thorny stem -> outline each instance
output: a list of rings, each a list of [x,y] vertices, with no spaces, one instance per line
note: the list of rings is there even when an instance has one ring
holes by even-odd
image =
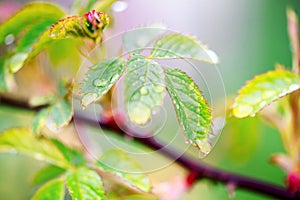
[[[182,155],[175,150],[165,146],[165,144],[153,137],[144,138],[134,137],[135,133],[131,130],[124,131],[124,126],[122,130],[113,120],[99,121],[78,114],[74,116],[74,120],[93,126],[98,126],[100,125],[102,129],[110,130],[117,134],[130,137],[135,140],[148,147],[152,148],[154,150],[160,150],[161,153],[170,159],[174,160],[178,164],[190,171],[194,173],[193,176],[199,180],[203,178],[218,182],[225,184],[234,184],[237,189],[242,189],[258,193],[264,195],[272,197],[277,199],[294,200],[300,200],[300,192],[292,192],[283,187],[275,185],[271,183],[245,176],[222,170],[216,168],[208,165],[201,162],[196,161],[196,159],[188,156],[184,154]],[[11,106],[19,108],[37,111],[43,107],[34,108],[29,105],[26,101],[20,101],[4,97],[0,99],[1,104],[5,104]]]

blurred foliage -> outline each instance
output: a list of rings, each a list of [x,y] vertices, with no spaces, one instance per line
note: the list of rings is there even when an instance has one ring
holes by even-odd
[[[284,151],[279,135],[276,130],[262,124],[257,118],[240,120],[234,119],[229,119],[216,146],[208,157],[204,161],[224,169],[239,173],[248,175],[279,184],[283,184],[284,175],[282,171],[274,166],[268,164],[269,157],[274,153]],[[286,28],[286,19],[285,10],[287,5],[293,6],[298,14],[300,14],[300,6],[297,0],[291,1],[269,0],[263,1],[257,0],[252,2],[260,9],[251,11],[251,21],[243,27],[236,27],[248,30],[248,35],[246,36],[243,44],[249,54],[243,56],[243,63],[235,63],[240,66],[240,70],[233,73],[238,75],[242,70],[245,76],[233,78],[232,71],[223,68],[224,79],[229,80],[226,85],[229,93],[234,93],[245,80],[249,79],[255,74],[261,73],[273,68],[275,62],[279,62],[289,67],[291,64],[290,60],[291,55],[289,49]],[[8,200],[21,199],[28,199],[36,188],[32,184],[29,180],[33,177],[33,172],[43,165],[39,162],[27,157],[4,154],[0,154],[0,160],[1,164],[0,169],[0,193],[2,198]],[[185,199],[193,200],[199,199],[199,196],[204,199],[229,199],[225,186],[212,183],[208,181],[201,181],[194,187],[190,193],[186,194]],[[33,113],[7,107],[0,105],[0,131],[10,127],[23,126],[32,123]],[[256,194],[238,190],[236,193],[236,199],[250,200],[257,200],[270,199],[267,197],[259,196]],[[70,41],[66,41],[61,47],[64,51],[72,51],[76,60],[71,60],[69,64],[73,66],[79,66],[74,43]],[[56,47],[51,47],[48,49],[52,63],[59,65],[59,59],[55,60],[57,52],[55,52]],[[178,169],[169,168],[175,173]],[[62,73],[62,69],[56,69]],[[243,52],[244,48],[239,50]],[[61,66],[66,63],[60,63]],[[239,81],[237,85],[236,78]]]

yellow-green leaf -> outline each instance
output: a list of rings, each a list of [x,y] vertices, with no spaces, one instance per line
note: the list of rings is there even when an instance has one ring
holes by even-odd
[[[44,40],[40,40],[40,35],[47,30],[50,26],[51,25],[57,21],[58,20],[50,19],[43,21],[39,23],[34,24],[22,37],[18,42],[16,49],[13,55],[10,59],[9,67],[11,72],[17,72],[25,63],[25,62],[29,60],[27,56],[33,57],[32,53],[34,45],[36,45],[35,43],[39,42],[42,48],[43,47],[44,49],[46,42],[45,44]]]
[[[34,175],[33,180],[34,184],[39,185],[44,183],[54,178],[55,178],[65,172],[65,169],[52,165],[47,165],[47,166],[41,169]]]
[[[104,153],[101,157],[96,164],[103,171],[105,171],[115,175],[120,178],[123,182],[128,183],[132,186],[144,192],[150,192],[151,188],[151,184],[149,179],[148,178],[145,174],[143,174],[141,165],[134,159],[126,154],[125,152],[117,149],[113,149]]]
[[[272,102],[299,89],[300,87],[300,78],[295,74],[289,71],[284,70],[280,68],[279,70],[271,71],[257,76],[246,84],[239,92],[239,94],[236,98],[234,103],[232,107],[232,112],[235,117],[240,118],[246,117],[253,116],[260,110]]]
[[[186,59],[193,59],[206,62],[209,63],[214,64],[218,63],[218,59],[217,55],[213,51],[209,49],[194,37],[186,35],[176,34],[170,34],[163,37],[157,41],[156,42],[152,50],[151,55],[152,58],[163,59],[173,59],[177,58]]]
[[[37,112],[34,118],[33,119],[32,125],[33,129],[33,133],[36,134],[40,132],[46,123],[47,118],[48,118],[49,113],[49,109],[48,108],[44,108],[46,109],[43,109]]]
[[[10,91],[15,83],[15,81],[13,75],[10,73],[9,72],[7,64],[7,59],[5,58],[0,58],[0,91],[5,92]]]
[[[72,118],[73,114],[73,112],[71,104],[67,99],[61,99],[52,106],[51,107],[49,113],[51,119],[54,124],[55,128],[59,129],[67,125],[68,125]]]
[[[166,77],[166,81],[167,89],[170,95],[174,105],[180,125],[183,127],[183,130],[187,137],[189,142],[194,145],[198,147],[203,155],[207,155],[211,149],[211,145],[209,139],[209,135],[211,132],[211,110],[200,90],[193,80],[183,72],[177,69],[167,69],[166,67],[165,71]]]
[[[29,27],[34,25],[45,20],[57,20],[63,17],[65,14],[60,8],[53,4],[42,2],[37,2],[33,3],[30,3],[26,5],[18,12],[14,15],[8,20],[2,24],[0,26],[0,44],[2,44],[5,40],[7,36],[11,35],[15,37],[20,33]]]
[[[153,60],[148,60],[145,56],[137,54],[131,57],[127,64],[125,76],[125,104],[129,118],[133,123],[139,124],[143,124],[147,123],[150,119],[153,111],[156,107],[162,105],[165,94],[165,83],[163,69],[158,63]]]
[[[112,86],[117,82],[124,70],[125,64],[125,60],[121,58],[109,58],[111,59],[106,59],[100,62],[89,70],[85,79],[82,84],[81,91],[84,94],[81,102],[84,107],[88,106],[89,104],[98,100],[106,93],[107,93]]]
[[[57,179],[50,181],[41,187],[35,194],[32,198],[32,200],[63,200],[65,195],[64,183],[64,179]]]
[[[70,171],[67,175],[66,183],[69,193],[74,200],[102,200],[106,199],[105,197],[103,185],[102,181],[99,175],[94,171],[84,167],[80,167],[82,168],[79,168],[74,171]]]
[[[42,137],[38,137],[31,132],[30,129],[24,128],[13,128],[5,131],[0,135],[0,152],[19,152],[31,156],[36,159],[48,162],[59,167],[66,168],[70,167],[69,163],[64,156],[54,144],[50,141]]]

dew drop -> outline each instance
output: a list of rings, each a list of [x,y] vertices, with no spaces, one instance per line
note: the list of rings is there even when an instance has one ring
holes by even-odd
[[[258,91],[257,91],[255,92],[254,92],[248,95],[243,95],[243,96],[241,100],[246,103],[251,104],[256,104],[260,102],[262,98],[262,93]]]
[[[128,115],[131,121],[138,124],[146,124],[146,122],[150,119],[151,115],[151,109],[145,105],[141,103],[137,102],[130,102],[127,108],[128,112]]]
[[[165,88],[166,87],[160,86],[156,86],[155,85],[154,90],[159,93],[164,92]]]
[[[24,53],[19,53],[15,54],[11,59],[10,62],[10,66],[9,66],[12,71],[15,72],[16,72],[23,66],[24,62],[27,58],[28,54]]]
[[[259,105],[261,108],[267,105],[267,102],[266,101],[262,101]]]
[[[208,140],[207,139],[203,139],[201,140],[197,140],[195,141],[197,145],[200,149],[199,156],[202,158],[208,155],[212,148],[212,147]]]
[[[145,87],[141,87],[140,90],[140,94],[144,96],[148,94],[149,93],[147,88]]]
[[[239,105],[235,107],[234,107],[233,111],[233,115],[238,118],[241,118],[246,117],[252,113],[253,109],[253,107],[251,105],[247,104],[241,104]]]
[[[291,84],[289,88],[289,91],[294,91],[298,89],[299,89],[299,85],[297,84]]]
[[[119,74],[115,74],[115,75],[111,77],[110,81],[113,83],[114,82],[119,78]]]
[[[219,63],[219,61],[218,57],[214,51],[210,50],[206,50],[206,52],[210,59],[211,63],[215,64]]]
[[[276,92],[272,90],[267,90],[263,92],[263,99],[267,99],[272,98],[276,95]]]
[[[82,105],[85,107],[90,104],[98,98],[98,95],[95,93],[88,93],[84,95],[81,101]]]
[[[105,85],[109,82],[106,80],[101,79],[98,79],[94,80],[93,84],[97,87],[102,87],[107,86]]]
[[[5,44],[8,45],[12,44],[13,43],[15,39],[13,34],[10,34],[6,36],[5,39]]]

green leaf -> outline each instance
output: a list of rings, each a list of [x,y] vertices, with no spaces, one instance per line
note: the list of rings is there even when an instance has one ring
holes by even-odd
[[[96,164],[103,171],[108,172],[120,178],[124,181],[128,183],[138,189],[145,192],[150,192],[151,188],[151,184],[149,179],[142,173],[142,168],[141,166],[136,160],[129,156],[123,151],[117,149],[113,149],[104,153],[101,157]]]
[[[7,36],[12,34],[15,37],[20,33],[25,30],[29,27],[37,23],[41,22],[45,20],[57,20],[64,16],[65,14],[60,8],[52,4],[48,3],[40,3],[34,2],[36,3],[30,3],[25,6],[18,12],[12,17],[0,26],[0,44],[4,43],[5,40]]]
[[[29,100],[29,104],[31,107],[35,107],[47,105],[52,104],[54,103],[56,99],[56,95],[52,94],[51,95],[39,96],[31,96]]]
[[[52,19],[50,20],[45,20],[32,26],[19,41],[17,45],[17,47],[14,54],[11,58],[9,67],[11,72],[17,72],[25,63],[25,62],[29,60],[27,59],[29,55],[32,57],[31,53],[33,49],[33,45],[37,42],[43,43],[42,42],[39,38],[40,35],[49,28],[51,24],[55,23],[58,20],[54,20]]]
[[[125,60],[121,58],[109,58],[111,59],[106,59],[100,62],[89,70],[85,79],[82,84],[81,91],[84,95],[81,102],[84,107],[85,107],[94,102],[100,99],[104,94],[108,92],[111,87],[117,82],[124,70],[125,64]]]
[[[64,180],[62,179],[56,179],[47,183],[40,188],[35,194],[32,198],[32,200],[63,200],[64,198],[65,193],[64,184]]]
[[[73,114],[73,112],[71,104],[67,99],[61,99],[52,106],[51,105],[49,116],[50,114],[51,119],[54,124],[55,128],[59,129],[67,125],[68,125],[72,118]]]
[[[285,70],[281,69],[279,70],[271,71],[257,76],[252,80],[247,83],[247,85],[242,88],[239,92],[239,94],[236,98],[234,103],[232,107],[232,112],[235,117],[240,118],[251,116],[254,116],[256,113],[267,105],[276,100],[297,90],[300,88],[300,78],[295,74]]]
[[[9,71],[7,65],[7,60],[4,58],[0,58],[0,91],[5,92],[10,91],[13,86],[13,85],[15,82],[13,75],[9,73]]]
[[[66,170],[59,167],[52,165],[47,165],[47,166],[41,169],[37,172],[33,178],[33,182],[37,185],[40,185],[64,173],[65,171]]]
[[[214,64],[218,63],[218,57],[213,51],[209,49],[194,37],[178,34],[170,34],[163,37],[156,42],[153,48],[151,53],[151,57],[157,59],[173,59],[177,58],[186,59],[193,59],[206,62],[212,64]]]
[[[32,128],[33,126],[33,133],[36,134],[40,132],[45,125],[49,114],[49,110],[50,109],[47,108],[43,109],[37,112],[34,118],[33,119]]]
[[[66,182],[68,190],[73,200],[88,200],[93,199],[98,200],[102,200],[106,199],[105,196],[104,191],[103,184],[101,179],[96,172],[91,170],[87,168],[81,167],[83,168],[78,168],[76,171],[70,172],[67,176]]]
[[[124,46],[126,51],[133,52],[139,52],[141,51],[155,39],[166,31],[166,27],[161,24],[152,24],[152,25],[145,27],[143,27],[132,30],[125,32],[123,36],[123,40]]]
[[[170,95],[174,105],[177,115],[179,121],[189,141],[193,145],[199,147],[202,154],[206,155],[210,152],[211,148],[208,136],[211,131],[211,113],[210,108],[201,92],[198,87],[193,81],[190,77],[189,77],[183,72],[177,69],[165,69],[167,89]]]
[[[133,55],[128,62],[125,77],[125,101],[128,115],[131,121],[137,124],[145,124],[151,117],[153,111],[156,107],[162,105],[165,94],[165,83],[163,69],[158,63],[153,60],[148,60],[145,56],[141,55]]]
[[[86,164],[86,161],[84,156],[83,153],[77,150],[67,146],[59,141],[54,139],[52,139],[52,141],[55,145],[61,152],[63,154],[67,161],[73,165],[77,166]]]
[[[50,141],[41,137],[36,137],[29,129],[25,128],[14,128],[4,131],[0,136],[0,152],[14,152],[16,151],[31,156],[35,159],[45,161],[63,168],[69,168],[70,166],[64,156],[54,144]]]

